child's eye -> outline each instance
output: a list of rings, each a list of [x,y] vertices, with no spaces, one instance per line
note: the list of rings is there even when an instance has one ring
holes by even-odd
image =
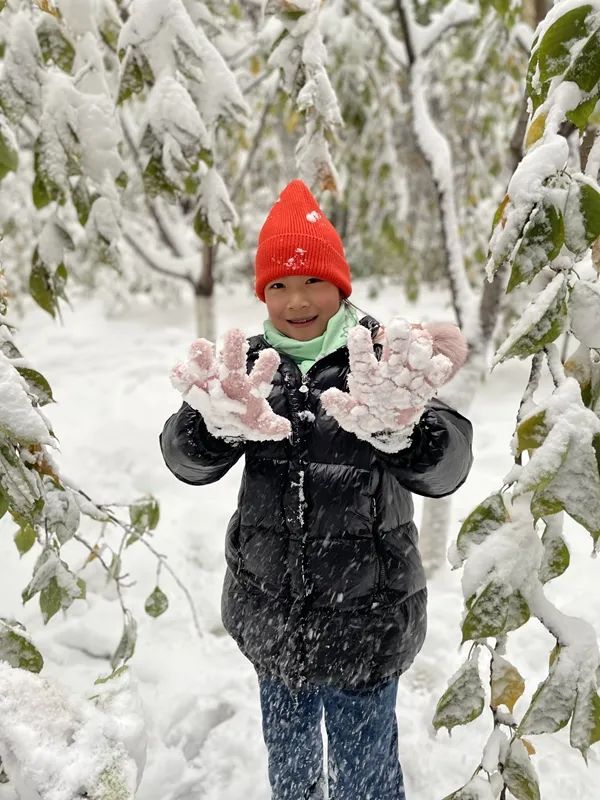
[[[322,282],[321,279],[314,277],[312,277],[307,279],[306,283],[313,282]]]
[[[279,288],[283,286],[283,284],[279,282],[277,282],[272,284],[267,288],[271,289],[275,289]]]

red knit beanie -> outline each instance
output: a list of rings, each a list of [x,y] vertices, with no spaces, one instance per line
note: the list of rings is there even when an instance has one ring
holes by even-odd
[[[336,230],[324,214],[307,186],[300,180],[294,180],[285,187],[269,213],[259,235],[255,263],[255,289],[257,297],[264,302],[265,298],[264,291],[266,284],[285,275],[310,275],[326,280],[339,287],[345,298],[352,292],[350,273],[342,242]]]

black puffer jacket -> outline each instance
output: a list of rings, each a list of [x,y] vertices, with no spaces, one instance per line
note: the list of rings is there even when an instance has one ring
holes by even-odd
[[[199,413],[186,404],[166,422],[159,441],[167,466],[181,480],[195,485],[216,482],[244,453],[245,467],[236,510],[228,526],[225,545],[227,566],[222,599],[222,622],[260,674],[276,674],[293,687],[308,682],[360,689],[405,671],[421,648],[426,632],[426,586],[418,549],[411,491],[436,498],[452,493],[465,481],[472,462],[470,421],[440,401],[432,400],[414,431],[412,447],[397,454],[384,454],[344,430],[320,407],[320,393],[331,386],[345,390],[349,366],[346,346],[317,361],[304,377],[294,362],[283,353],[268,401],[275,412],[292,420],[292,441],[229,444],[209,434]],[[262,336],[249,338],[248,369],[267,343]],[[372,317],[360,320],[375,335],[379,325]],[[382,346],[375,344],[375,352],[379,358]]]

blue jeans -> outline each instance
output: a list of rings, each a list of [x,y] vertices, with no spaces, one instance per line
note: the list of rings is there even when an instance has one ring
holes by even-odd
[[[343,690],[325,686],[309,686],[293,693],[276,677],[259,678],[263,733],[268,753],[268,768],[273,800],[325,800],[326,781],[323,768],[323,745],[321,733],[321,718],[324,710],[328,744],[328,774],[329,800],[405,800],[402,771],[398,758],[398,735],[395,708],[398,680],[393,677],[369,690]]]

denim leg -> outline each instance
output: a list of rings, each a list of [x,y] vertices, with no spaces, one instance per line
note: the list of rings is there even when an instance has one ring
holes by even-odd
[[[329,800],[405,800],[403,777],[398,755],[398,734],[395,707],[398,682],[397,678],[392,678],[369,690],[341,690],[328,687],[322,689],[328,744]]]
[[[278,678],[268,677],[259,679],[263,734],[268,753],[268,770],[273,800],[324,800],[325,780],[323,773],[323,743],[321,729],[321,721],[323,706],[317,687],[309,687],[293,693]]]

